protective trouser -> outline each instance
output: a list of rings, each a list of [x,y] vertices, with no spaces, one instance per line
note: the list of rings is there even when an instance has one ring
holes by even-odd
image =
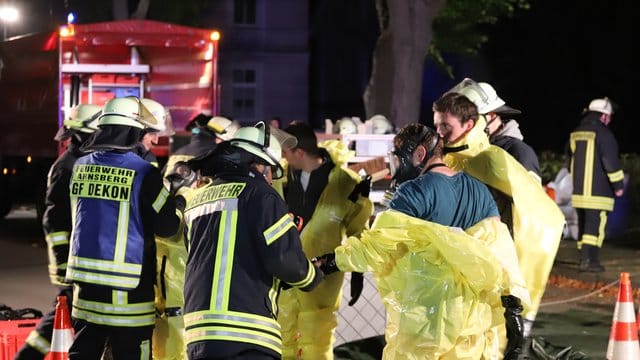
[[[57,304],[57,300],[54,300],[53,307],[50,311],[43,316],[38,325],[28,336],[25,343],[15,355],[14,360],[43,360],[51,348],[51,341],[53,330],[55,315],[55,308]],[[71,314],[72,292],[72,287],[60,287],[59,289],[58,296],[66,296],[67,298],[68,313]]]
[[[156,237],[156,245],[157,267],[158,271],[155,304],[157,313],[153,338],[153,356],[155,360],[181,360],[187,358],[184,338],[185,332],[183,313],[184,302],[183,298],[184,276],[187,253],[184,243],[182,226],[174,239]]]
[[[578,249],[582,249],[582,245],[589,245],[601,248],[606,234],[605,230],[607,221],[607,211],[602,210],[586,209],[577,208],[576,210],[578,217],[578,225],[579,229],[578,234]]]
[[[69,350],[69,360],[100,359],[106,347],[111,348],[112,359],[125,360],[152,360],[151,349],[153,326],[135,327],[119,327],[99,325],[87,322],[83,320],[73,319],[73,327],[75,331],[75,338]]]
[[[333,345],[335,341],[334,332],[337,325],[337,313],[339,309],[341,297],[341,291],[344,275],[340,271],[325,277],[323,281],[317,288],[310,292],[304,292],[294,289],[283,291],[278,302],[279,306],[278,322],[281,326],[283,353],[282,359],[333,359]]]

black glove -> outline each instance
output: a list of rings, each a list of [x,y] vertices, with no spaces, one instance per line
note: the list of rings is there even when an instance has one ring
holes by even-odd
[[[311,260],[316,266],[318,263],[320,268],[325,275],[340,271],[337,266],[335,260],[335,253],[328,253],[320,256],[315,257]]]
[[[175,197],[175,201],[176,209],[180,211],[180,212],[184,212],[184,210],[186,206],[186,199],[184,198],[185,197],[180,195]]]
[[[364,281],[363,273],[355,272],[351,272],[350,291],[351,299],[347,305],[352,306],[356,303],[360,296],[363,290],[363,279]]]
[[[502,306],[506,309],[504,314],[506,326],[507,344],[504,356],[504,360],[517,360],[523,352],[523,346],[525,338],[523,334],[524,328],[523,320],[521,315],[523,308],[519,298],[511,295],[501,297]]]

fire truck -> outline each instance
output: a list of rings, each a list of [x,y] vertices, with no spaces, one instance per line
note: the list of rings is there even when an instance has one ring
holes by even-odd
[[[168,155],[173,140],[188,136],[180,131],[191,118],[200,113],[218,115],[219,93],[217,67],[219,32],[215,31],[147,20],[126,20],[86,24],[68,24],[55,31],[19,36],[0,42],[0,177],[0,218],[4,217],[16,202],[35,203],[38,210],[42,210],[48,169],[62,150],[62,145],[55,142],[53,136],[75,106],[82,103],[101,105],[113,97],[133,96],[151,98],[163,104],[170,112],[177,135],[172,138],[164,138],[154,152],[161,159]]]

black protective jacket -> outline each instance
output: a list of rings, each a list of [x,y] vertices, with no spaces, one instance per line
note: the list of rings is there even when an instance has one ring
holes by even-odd
[[[267,183],[262,175],[245,166],[241,166],[217,173],[212,183],[189,193],[185,213],[186,232],[189,251],[185,275],[185,324],[189,358],[229,357],[247,350],[254,350],[281,357],[281,342],[280,327],[277,322],[277,299],[282,282],[305,291],[311,291],[323,277],[322,271],[317,271],[302,251],[299,235],[284,202],[277,192]]]
[[[69,248],[69,237],[72,227],[69,187],[71,175],[75,161],[86,153],[80,150],[80,143],[73,137],[67,148],[56,160],[51,167],[48,174],[47,188],[45,200],[45,208],[42,225],[50,255],[49,260],[49,274],[52,284],[62,286],[70,285],[65,280],[66,271]]]
[[[623,188],[624,175],[619,158],[618,145],[613,134],[606,125],[600,122],[599,118],[601,114],[597,112],[588,112],[577,128],[571,132],[569,145],[570,155],[570,170],[572,177],[573,185],[572,206],[576,208],[612,211],[614,206],[614,191]]]

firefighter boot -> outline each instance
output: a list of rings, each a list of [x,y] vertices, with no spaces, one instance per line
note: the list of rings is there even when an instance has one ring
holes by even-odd
[[[583,243],[581,251],[581,257],[579,269],[582,272],[590,272],[597,273],[604,272],[604,268],[599,262],[599,248],[596,246],[584,244]]]

